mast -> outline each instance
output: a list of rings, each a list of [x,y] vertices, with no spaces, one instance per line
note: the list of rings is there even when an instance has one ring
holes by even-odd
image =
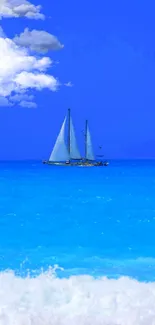
[[[68,109],[68,152],[70,157],[70,148],[71,150],[70,141],[70,109]]]
[[[85,158],[87,161],[87,138],[88,124],[88,120],[86,120],[85,125]]]

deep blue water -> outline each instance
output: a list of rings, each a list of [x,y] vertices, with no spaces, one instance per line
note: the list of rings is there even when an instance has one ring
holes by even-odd
[[[65,270],[58,272],[59,277],[82,274],[103,275],[114,278],[125,275],[141,280],[155,281],[155,161],[145,161],[111,161],[109,167],[87,168],[65,167],[55,167],[44,165],[40,162],[0,162],[0,270],[12,269],[22,276],[28,270],[39,273],[41,268],[46,269],[57,264]]]

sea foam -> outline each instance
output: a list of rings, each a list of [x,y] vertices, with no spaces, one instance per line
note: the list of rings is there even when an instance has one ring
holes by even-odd
[[[11,271],[0,273],[0,325],[92,325],[155,325],[155,283],[143,283],[127,277],[123,277],[116,280],[104,277],[100,278],[94,278],[90,276],[72,276],[68,278],[58,278],[55,273],[51,270],[44,272],[35,277],[28,276],[24,278],[16,275]]]

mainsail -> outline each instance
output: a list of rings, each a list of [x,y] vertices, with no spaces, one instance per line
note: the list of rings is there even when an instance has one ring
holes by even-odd
[[[70,118],[70,158],[73,159],[81,159],[81,157],[78,147],[76,138],[75,133],[74,127],[73,124],[71,117]]]
[[[84,157],[88,160],[95,160],[95,157],[94,156],[92,144],[91,137],[88,125],[88,123],[86,120],[86,157]]]
[[[49,160],[50,161],[56,162],[57,161],[65,161],[70,159],[69,154],[66,146],[65,139],[65,132],[66,120],[66,116],[65,118],[61,128],[60,132],[58,136],[55,144],[50,157]]]

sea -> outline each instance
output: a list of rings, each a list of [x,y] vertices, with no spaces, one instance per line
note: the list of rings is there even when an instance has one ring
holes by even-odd
[[[109,167],[63,167],[43,165],[40,161],[10,162],[0,162],[0,325],[155,325],[155,160],[111,160]]]

